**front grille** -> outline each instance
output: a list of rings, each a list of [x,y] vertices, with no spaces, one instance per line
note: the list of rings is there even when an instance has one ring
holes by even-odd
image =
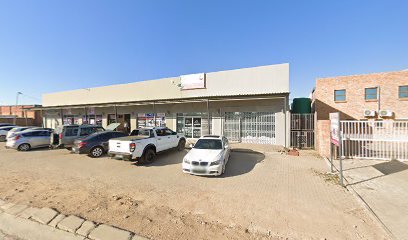
[[[202,162],[192,161],[192,165],[197,166],[208,166],[208,162]]]

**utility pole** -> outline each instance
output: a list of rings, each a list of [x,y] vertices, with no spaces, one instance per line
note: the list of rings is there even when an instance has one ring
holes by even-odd
[[[17,112],[18,105],[19,95],[22,95],[22,92],[17,92],[16,97],[16,101],[14,115],[14,119],[13,124],[16,125],[18,110]]]

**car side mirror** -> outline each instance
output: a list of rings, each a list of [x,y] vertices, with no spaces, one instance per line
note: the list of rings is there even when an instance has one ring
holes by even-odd
[[[224,145],[224,149],[227,149],[229,146],[228,145]]]
[[[189,147],[192,148],[194,147],[194,144],[189,144]]]

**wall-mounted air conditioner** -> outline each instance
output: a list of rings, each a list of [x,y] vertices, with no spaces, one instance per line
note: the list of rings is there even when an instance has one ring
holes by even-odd
[[[364,111],[364,116],[367,117],[375,117],[376,115],[376,111],[375,110],[371,110],[367,109],[365,110]]]
[[[379,116],[382,117],[391,117],[393,116],[393,112],[389,110],[380,110],[379,112]]]

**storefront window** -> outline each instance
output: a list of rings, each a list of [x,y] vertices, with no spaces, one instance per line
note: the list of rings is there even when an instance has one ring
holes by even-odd
[[[64,124],[66,125],[75,124],[79,124],[79,117],[76,115],[64,115],[63,120]]]
[[[102,115],[90,115],[86,116],[83,116],[83,124],[88,124],[102,126]]]
[[[211,122],[211,120],[209,125],[207,114],[205,113],[178,113],[177,116],[177,131],[178,133],[182,133],[188,138],[197,138],[201,137],[201,136],[209,133],[210,126]]]
[[[138,122],[138,128],[147,127],[152,127],[156,126],[161,127],[165,127],[166,125],[166,121],[165,123],[166,118],[165,117],[165,113],[156,113],[156,125],[154,122],[154,113],[138,113],[137,124]]]

